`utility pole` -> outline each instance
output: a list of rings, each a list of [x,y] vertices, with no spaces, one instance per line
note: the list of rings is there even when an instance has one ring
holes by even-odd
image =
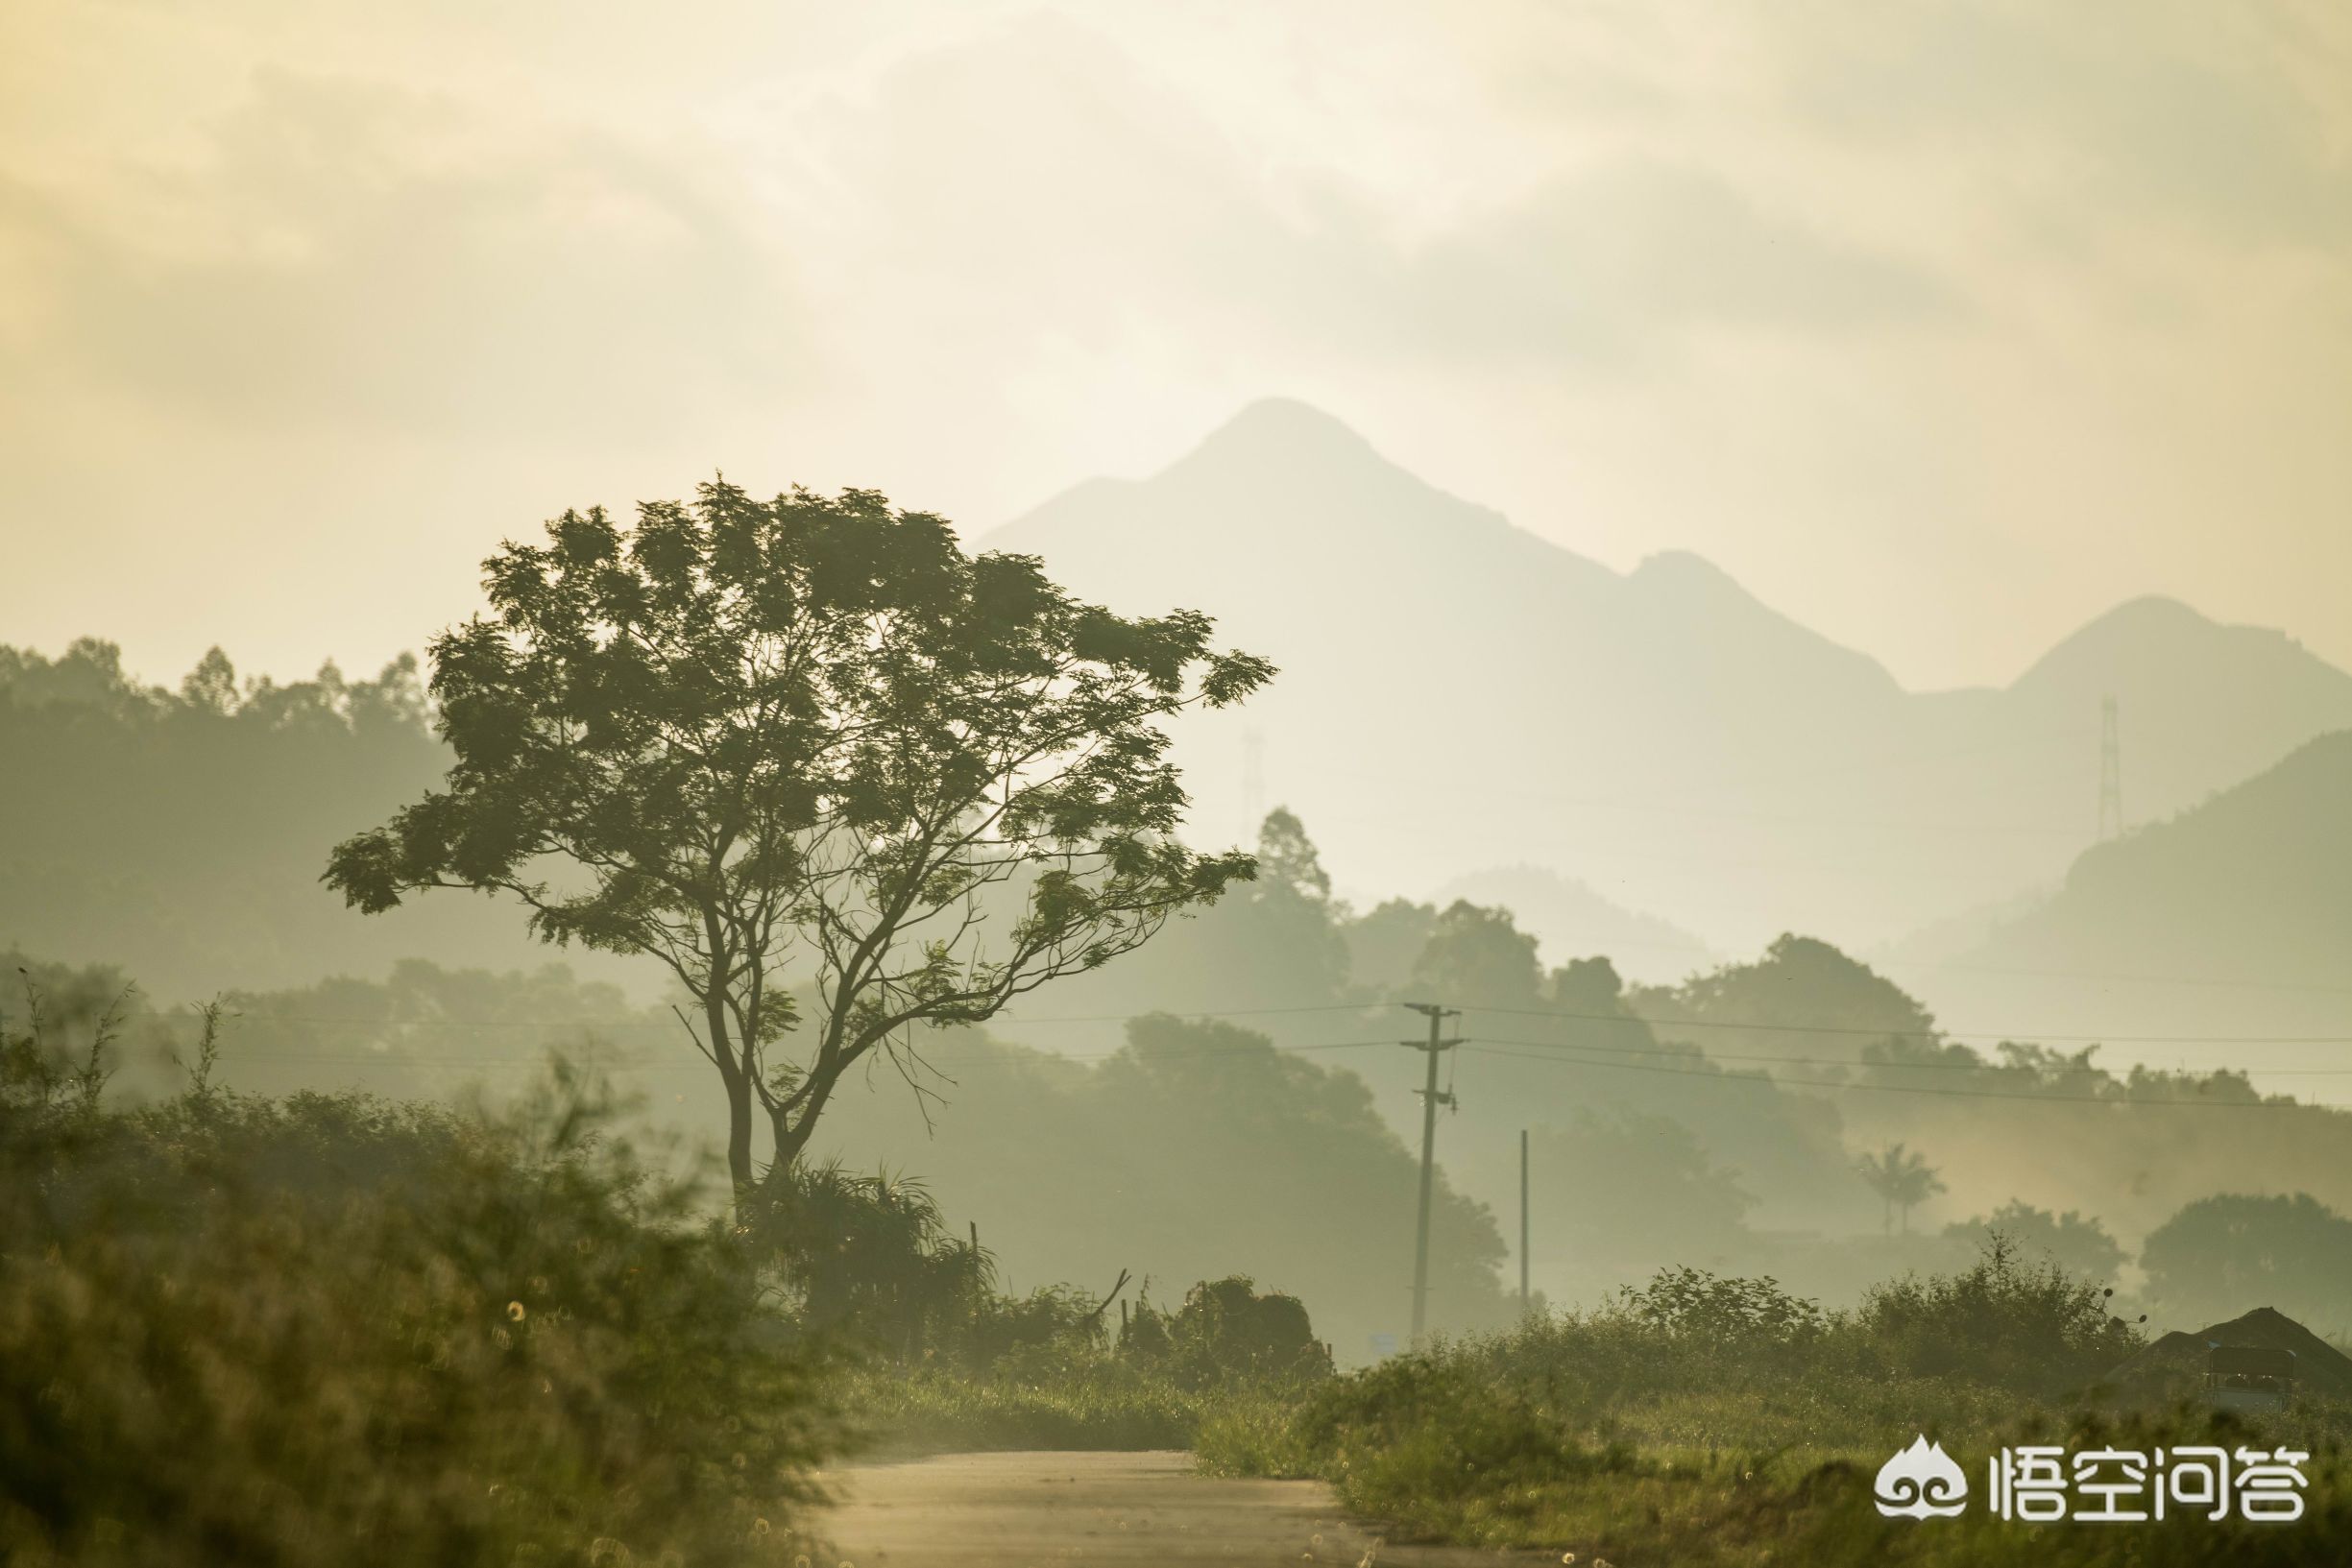
[[[1419,1344],[1425,1329],[1432,1199],[1435,1122],[1437,1106],[1442,1100],[1450,1106],[1455,1101],[1451,1092],[1441,1094],[1438,1085],[1438,1057],[1460,1042],[1441,1040],[1443,1019],[1459,1016],[1459,1011],[1432,1003],[1407,1002],[1407,1007],[1425,1015],[1429,1022],[1428,1040],[1400,1042],[1407,1048],[1426,1052],[1426,1081],[1422,1094],[1424,1109],[1411,1334],[1411,1343]]]
[[[1522,1317],[1526,1315],[1530,1305],[1530,1278],[1529,1131],[1523,1127],[1519,1135],[1520,1170],[1519,1196],[1520,1201],[1519,1252],[1519,1295]]]
[[[2102,842],[2121,835],[2124,827],[2121,794],[2121,771],[2118,705],[2114,696],[2106,695],[2101,702],[2100,779],[2098,804],[2098,840]]]

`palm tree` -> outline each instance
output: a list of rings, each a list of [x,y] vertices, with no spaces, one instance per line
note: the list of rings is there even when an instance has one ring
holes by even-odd
[[[808,1323],[826,1326],[852,1324],[877,1340],[910,1355],[926,1335],[965,1319],[995,1283],[994,1260],[977,1242],[953,1235],[935,1199],[921,1182],[882,1169],[870,1175],[853,1172],[837,1161],[771,1168],[744,1221],[755,1251],[773,1257],[781,1282]]]
[[[1903,1231],[1907,1234],[1909,1211],[1917,1204],[1947,1190],[1944,1183],[1922,1156],[1898,1141],[1875,1155],[1865,1155],[1856,1166],[1865,1182],[1881,1197],[1885,1206],[1885,1230],[1891,1235],[1897,1211],[1901,1212]]]

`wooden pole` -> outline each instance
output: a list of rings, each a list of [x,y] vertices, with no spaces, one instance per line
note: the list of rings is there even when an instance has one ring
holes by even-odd
[[[1530,1235],[1529,1130],[1522,1128],[1519,1137],[1520,1169],[1519,1196],[1520,1201],[1519,1252],[1520,1276],[1519,1293],[1522,1315],[1528,1312],[1530,1305]]]

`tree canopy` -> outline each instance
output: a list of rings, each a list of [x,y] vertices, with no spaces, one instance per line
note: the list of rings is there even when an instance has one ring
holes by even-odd
[[[430,644],[438,726],[457,758],[445,785],[335,849],[325,879],[362,911],[385,910],[422,887],[500,890],[522,900],[542,938],[659,957],[696,1001],[695,1040],[728,1090],[731,1169],[739,1185],[752,1180],[752,1110],[765,1111],[779,1165],[795,1159],[846,1070],[880,1050],[920,1087],[912,1027],[978,1022],[1055,975],[1094,968],[1147,940],[1170,914],[1253,874],[1247,854],[1196,854],[1176,837],[1187,801],[1159,722],[1190,707],[1237,703],[1273,673],[1262,659],[1210,647],[1211,621],[1194,611],[1133,620],[1070,598],[1030,556],[963,553],[947,520],[855,489],[829,498],[797,489],[764,502],[715,479],[691,503],[646,502],[629,527],[598,508],[555,519],[543,544],[509,543],[484,564],[489,609]]]
[[[1874,1154],[1865,1154],[1857,1163],[1857,1170],[1866,1184],[1884,1201],[1890,1223],[1894,1213],[1900,1210],[1907,1232],[1910,1209],[1947,1189],[1941,1178],[1921,1153],[1898,1142]]]

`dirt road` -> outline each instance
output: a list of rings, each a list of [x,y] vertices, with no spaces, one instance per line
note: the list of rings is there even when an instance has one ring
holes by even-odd
[[[1123,1564],[1189,1568],[1193,1565],[1371,1565],[1375,1568],[1491,1568],[1510,1560],[1489,1553],[1387,1545],[1373,1530],[1350,1523],[1319,1483],[1219,1480],[1197,1476],[1188,1454],[1079,1452],[952,1455],[905,1462],[846,1467],[826,1477],[842,1501],[819,1525],[828,1550],[811,1554],[812,1568],[1030,1568],[1033,1565]]]

